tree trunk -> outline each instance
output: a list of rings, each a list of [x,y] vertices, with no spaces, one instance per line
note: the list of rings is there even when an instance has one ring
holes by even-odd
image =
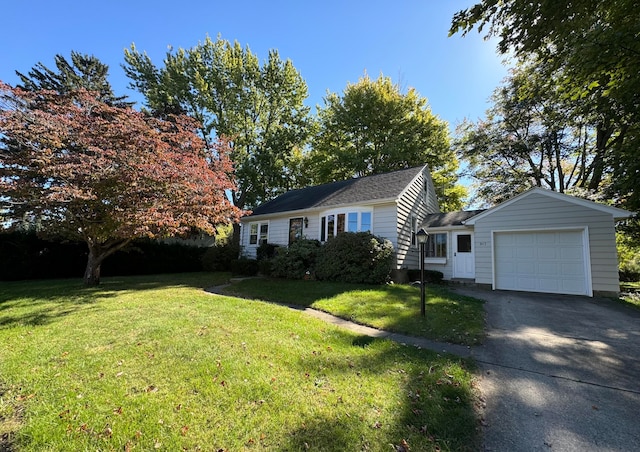
[[[89,248],[89,254],[87,264],[84,275],[84,284],[87,286],[98,286],[100,282],[100,274],[101,264],[104,258],[103,256],[97,256],[95,250]]]
[[[238,223],[233,223],[232,243],[233,246],[240,246],[240,232],[241,234],[240,228],[240,224]]]
[[[605,158],[608,152],[609,140],[613,134],[613,128],[607,125],[598,125],[596,131],[596,153],[590,168],[590,172],[591,178],[588,185],[589,190],[597,191],[601,183],[605,168]]]
[[[84,276],[84,282],[86,286],[97,286],[100,282],[100,272],[102,263],[108,256],[121,249],[132,241],[132,238],[124,239],[120,240],[116,239],[101,244],[99,241],[92,238],[88,238],[87,243],[89,251],[88,259]]]

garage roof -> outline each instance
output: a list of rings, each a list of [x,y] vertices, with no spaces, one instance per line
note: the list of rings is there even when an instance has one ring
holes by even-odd
[[[584,199],[537,187],[531,189],[500,204],[484,211],[464,221],[463,224],[468,225],[474,225],[476,221],[490,215],[519,200],[535,194],[539,194],[564,201],[603,212],[611,214],[614,219],[619,219],[628,218],[634,215],[634,213],[621,209],[598,203]]]
[[[431,228],[455,226],[460,226],[464,225],[464,222],[474,216],[484,212],[484,210],[472,210],[470,211],[460,211],[445,213],[430,214],[425,217],[421,226],[423,228]]]

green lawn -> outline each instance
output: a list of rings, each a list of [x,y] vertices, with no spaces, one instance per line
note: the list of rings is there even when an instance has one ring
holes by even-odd
[[[621,282],[620,285],[621,289],[625,294],[621,297],[621,301],[626,303],[637,308],[640,308],[640,282]]]
[[[222,283],[229,275],[199,274],[107,278],[99,288],[85,288],[76,280],[5,283],[0,284],[0,450],[33,451],[221,450],[334,451],[388,451],[405,440],[413,451],[470,450],[477,446],[477,420],[474,413],[474,382],[470,362],[383,340],[361,337],[279,305],[205,293],[202,288]]]
[[[425,295],[426,314],[425,318],[420,317],[420,288],[408,285],[369,286],[327,282],[271,279],[246,279],[234,283],[224,290],[225,294],[310,307],[331,313],[343,318],[384,330],[425,337],[436,340],[471,345],[481,343],[484,332],[484,322],[482,301],[452,293],[444,287],[432,285],[426,286]]]

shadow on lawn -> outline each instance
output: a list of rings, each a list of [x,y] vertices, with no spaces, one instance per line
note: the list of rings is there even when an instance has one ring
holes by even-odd
[[[443,286],[427,285],[426,317],[420,317],[420,291],[417,287],[403,284],[378,286],[321,281],[287,280],[263,278],[241,280],[221,290],[224,295],[283,304],[292,307],[311,308],[324,311],[347,320],[387,330],[393,332],[459,344],[474,345],[481,343],[484,335],[483,301],[450,292]]]
[[[202,289],[229,277],[223,274],[215,275],[208,273],[150,275],[127,277],[104,277],[98,287],[85,287],[80,279],[48,280],[8,282],[0,283],[0,328],[22,325],[34,326],[43,325],[81,310],[93,309],[94,304],[126,293],[147,291],[175,287],[189,287]]]
[[[406,450],[398,447],[405,441],[412,450],[473,450],[478,443],[479,433],[474,407],[475,397],[469,381],[461,381],[458,377],[461,368],[472,372],[473,364],[467,360],[400,345],[387,340],[361,336],[352,339],[353,347],[369,349],[367,354],[356,352],[351,356],[332,358],[329,352],[317,357],[317,363],[309,362],[308,358],[299,362],[301,370],[319,378],[347,378],[353,382],[353,391],[347,394],[333,394],[338,401],[331,415],[316,413],[302,420],[302,426],[290,433],[289,442],[281,450],[305,450],[316,447],[332,450]],[[378,407],[375,400],[375,388],[370,392],[364,391],[358,382],[364,375],[368,377],[400,381],[397,386],[390,385],[393,391],[398,391],[397,406]]]

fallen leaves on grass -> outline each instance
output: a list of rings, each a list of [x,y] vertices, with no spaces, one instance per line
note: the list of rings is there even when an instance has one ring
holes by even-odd
[[[400,443],[400,444],[394,446],[396,452],[408,452],[410,451],[410,447],[406,440],[404,439],[402,439]]]

